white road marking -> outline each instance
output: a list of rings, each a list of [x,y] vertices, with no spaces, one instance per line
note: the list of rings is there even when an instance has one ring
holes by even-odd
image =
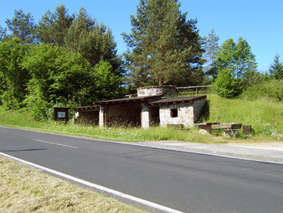
[[[170,213],[181,213],[180,211],[169,208],[149,201],[145,200],[114,190],[83,180],[63,173],[44,167],[24,160],[5,154],[0,152],[0,155],[17,161],[36,168],[47,172],[58,176],[90,187],[112,194],[112,195],[127,199],[141,204],[146,206]]]
[[[43,143],[55,145],[60,146],[71,148],[76,149],[78,149],[78,147],[66,145],[57,143],[50,142],[34,139],[32,140]]]

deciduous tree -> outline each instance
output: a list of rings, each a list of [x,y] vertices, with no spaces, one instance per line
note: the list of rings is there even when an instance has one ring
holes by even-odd
[[[230,90],[225,97],[230,97],[239,95],[241,91],[249,86],[252,80],[250,79],[254,76],[258,76],[256,75],[257,69],[256,71],[257,66],[255,60],[255,56],[251,53],[251,49],[246,40],[240,37],[236,44],[232,38],[225,41],[221,46],[219,50],[216,55],[216,59],[214,63],[215,68],[219,75],[216,80],[214,87],[215,91]],[[227,82],[225,82],[225,78],[227,78]],[[241,83],[241,87],[239,87],[239,83]],[[220,93],[217,94],[221,95]]]
[[[23,101],[27,92],[26,90],[27,84],[30,78],[28,70],[22,68],[21,64],[25,55],[27,51],[28,47],[27,45],[20,45],[20,40],[16,37],[12,39],[12,40],[0,43],[0,100],[6,109],[17,109],[23,106]]]

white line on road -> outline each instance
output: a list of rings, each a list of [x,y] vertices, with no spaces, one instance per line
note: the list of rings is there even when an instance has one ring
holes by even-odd
[[[60,146],[71,148],[76,149],[78,149],[78,147],[66,145],[57,143],[50,142],[34,139],[32,140],[43,143],[55,145]]]
[[[181,213],[181,212],[164,206],[145,200],[126,194],[95,184],[63,173],[44,167],[27,161],[8,155],[0,152],[0,155],[17,161],[36,168],[47,172],[58,176],[90,187],[112,194],[112,195],[127,199],[141,204],[146,206],[170,213]]]

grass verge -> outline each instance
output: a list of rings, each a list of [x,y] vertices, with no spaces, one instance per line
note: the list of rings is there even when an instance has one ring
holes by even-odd
[[[116,212],[145,212],[140,210],[117,201],[117,200],[111,198],[107,198],[90,190],[85,189],[69,182],[40,172],[32,168],[27,167],[6,158],[0,156],[0,212],[19,212],[23,213],[28,212],[61,212],[59,213],[70,212]]]

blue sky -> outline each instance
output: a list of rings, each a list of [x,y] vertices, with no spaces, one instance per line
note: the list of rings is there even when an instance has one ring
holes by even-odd
[[[283,1],[281,0],[193,0],[180,0],[182,13],[188,12],[187,19],[197,18],[198,22],[197,26],[201,36],[207,36],[213,27],[216,33],[220,38],[219,44],[221,45],[224,40],[231,38],[237,41],[240,36],[247,40],[252,49],[252,53],[256,56],[256,61],[258,65],[258,71],[267,71],[276,54],[282,55],[280,59],[283,61],[283,29],[282,25],[283,17]],[[126,49],[126,46],[121,35],[122,32],[131,33],[130,14],[136,15],[136,7],[139,3],[139,0],[58,0],[50,0],[46,1],[32,0],[16,0],[8,1],[0,0],[1,4],[0,13],[0,26],[6,27],[5,21],[7,18],[12,19],[14,15],[14,9],[21,9],[26,13],[30,12],[37,23],[47,10],[54,12],[57,5],[64,4],[68,10],[70,14],[78,12],[80,7],[84,7],[91,16],[96,19],[98,23],[102,22],[111,29],[117,43],[118,54],[122,54]]]

